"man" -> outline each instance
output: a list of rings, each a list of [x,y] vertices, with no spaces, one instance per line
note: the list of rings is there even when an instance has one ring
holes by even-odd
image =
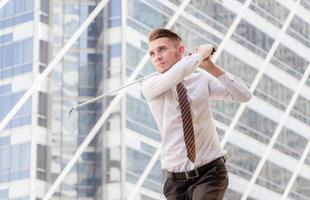
[[[204,45],[197,48],[197,52],[189,56],[183,57],[185,49],[180,37],[173,31],[166,29],[160,28],[152,31],[149,35],[149,54],[152,62],[158,72],[143,82],[142,90],[147,100],[160,132],[162,136],[161,153],[162,168],[166,171],[167,179],[164,185],[164,194],[168,200],[180,200],[191,199],[196,200],[223,199],[225,191],[228,185],[228,174],[224,157],[226,151],[221,148],[220,143],[212,116],[210,104],[210,99],[220,99],[238,102],[246,102],[251,98],[251,94],[247,87],[237,78],[226,72],[221,68],[212,63],[210,57],[213,51],[213,45]],[[197,67],[204,69],[208,73],[194,72]]]

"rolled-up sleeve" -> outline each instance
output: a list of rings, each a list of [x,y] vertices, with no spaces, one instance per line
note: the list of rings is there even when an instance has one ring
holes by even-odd
[[[213,99],[219,99],[237,102],[246,102],[250,100],[252,96],[251,92],[250,91],[246,85],[237,77],[227,72],[225,72],[225,73],[216,78],[209,76],[209,80],[208,83],[210,98]]]

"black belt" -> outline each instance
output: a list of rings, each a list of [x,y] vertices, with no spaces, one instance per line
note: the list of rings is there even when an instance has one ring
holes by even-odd
[[[166,171],[167,177],[167,178],[182,179],[191,179],[199,177],[204,174],[208,171],[212,169],[217,165],[223,164],[226,162],[226,158],[223,156],[211,162],[199,167],[187,172],[172,172]]]

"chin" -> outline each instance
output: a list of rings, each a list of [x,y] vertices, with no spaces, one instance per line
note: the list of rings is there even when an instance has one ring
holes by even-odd
[[[172,67],[169,66],[156,66],[156,70],[161,73],[163,73],[167,71]]]
[[[160,73],[164,73],[169,70],[167,69],[163,69],[159,70]]]

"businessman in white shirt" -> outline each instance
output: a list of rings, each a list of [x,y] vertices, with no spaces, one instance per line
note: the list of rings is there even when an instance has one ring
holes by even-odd
[[[211,61],[210,57],[214,49],[212,45],[203,45],[197,48],[196,52],[188,56],[184,56],[185,48],[179,35],[170,30],[162,28],[158,28],[149,33],[149,51],[150,59],[158,72],[143,82],[142,89],[143,93],[147,100],[151,111],[154,117],[162,137],[161,150],[161,161],[162,167],[166,174],[167,178],[164,185],[164,194],[168,200],[185,200],[189,199],[198,200],[213,200],[223,199],[226,190],[228,185],[228,174],[224,158],[226,151],[221,147],[212,115],[210,104],[210,100],[215,99],[219,99],[237,102],[245,102],[249,101],[252,95],[246,86],[236,77],[226,72]],[[207,72],[206,74],[195,70],[199,67]]]

